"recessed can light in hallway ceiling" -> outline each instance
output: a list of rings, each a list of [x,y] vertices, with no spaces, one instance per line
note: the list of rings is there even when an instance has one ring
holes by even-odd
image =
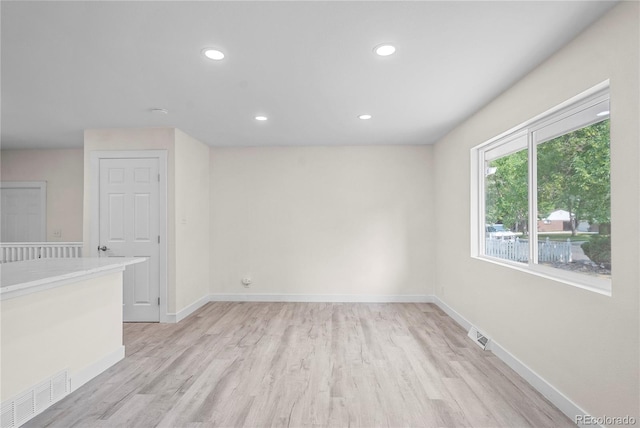
[[[260,116],[255,116],[255,120],[260,121],[266,121],[269,119],[265,116],[259,115]]]
[[[358,116],[359,119],[364,120],[368,120],[372,118],[372,115],[368,114],[362,114]]]
[[[388,43],[384,43],[384,44],[377,45],[374,49],[374,51],[377,55],[382,56],[388,56],[394,54],[396,51],[396,47]]]
[[[224,53],[219,50],[212,48],[206,48],[202,50],[202,54],[206,57],[212,60],[217,60],[215,61],[221,60],[225,57]]]

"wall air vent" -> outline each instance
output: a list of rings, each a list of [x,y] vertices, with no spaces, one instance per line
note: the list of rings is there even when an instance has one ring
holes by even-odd
[[[20,395],[1,404],[1,428],[17,428],[61,399],[69,393],[69,382],[68,371],[66,370],[53,376],[41,383],[31,388]]]
[[[484,350],[486,350],[488,345],[489,345],[490,340],[484,333],[480,332],[477,328],[472,326],[469,331],[468,333],[468,337],[470,337],[473,341],[475,343],[479,346]]]
[[[9,427],[14,427],[16,426],[15,422],[14,407],[12,402],[11,404],[7,404],[2,406],[1,413],[1,420],[0,418],[2,428]]]

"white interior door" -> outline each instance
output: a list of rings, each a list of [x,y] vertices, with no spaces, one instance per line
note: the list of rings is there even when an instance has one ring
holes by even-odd
[[[5,182],[0,185],[0,215],[1,221],[0,238],[2,242],[46,242],[46,182]]]
[[[158,322],[159,316],[159,175],[157,158],[141,158],[117,159],[100,159],[99,174],[99,249],[98,254],[102,257],[145,257],[148,261],[129,266],[124,272],[123,285],[123,321]]]

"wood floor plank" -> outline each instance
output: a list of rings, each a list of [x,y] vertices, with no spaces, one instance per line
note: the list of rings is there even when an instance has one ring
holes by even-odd
[[[178,324],[124,324],[125,359],[24,425],[28,427],[299,427],[552,427],[573,426],[572,422],[494,355],[479,348],[468,339],[464,330],[433,304],[281,303],[249,303],[217,302],[208,304]]]

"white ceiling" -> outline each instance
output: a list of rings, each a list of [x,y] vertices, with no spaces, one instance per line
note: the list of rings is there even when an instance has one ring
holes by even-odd
[[[2,148],[43,148],[82,147],[83,129],[121,127],[177,127],[211,146],[409,144],[431,144],[530,71],[609,9],[615,3],[594,1],[540,2],[187,2],[1,2],[1,32]],[[397,45],[397,54],[384,58],[373,55],[372,48],[385,41]],[[224,60],[216,63],[201,56],[202,48],[215,45],[227,54]],[[153,107],[169,109],[169,115],[151,114]],[[258,113],[270,117],[265,123],[253,120]],[[356,117],[365,112],[374,116],[366,122]]]

